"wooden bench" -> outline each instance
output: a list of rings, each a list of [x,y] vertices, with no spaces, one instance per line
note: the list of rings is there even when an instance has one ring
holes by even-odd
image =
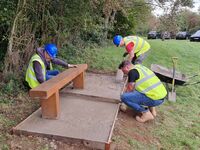
[[[41,103],[42,116],[43,118],[52,119],[58,119],[60,114],[60,105],[59,94],[59,90],[67,84],[72,81],[73,83],[73,87],[83,89],[84,87],[84,73],[87,68],[87,64],[80,64],[76,66],[78,67],[76,68],[71,68],[66,70],[49,80],[41,84],[37,87],[30,90],[29,93],[30,97],[37,98],[39,98]]]

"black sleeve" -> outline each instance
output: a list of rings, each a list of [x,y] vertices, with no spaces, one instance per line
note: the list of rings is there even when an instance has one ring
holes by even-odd
[[[128,82],[135,82],[138,78],[139,80],[139,72],[135,69],[133,69],[129,71],[128,76]]]

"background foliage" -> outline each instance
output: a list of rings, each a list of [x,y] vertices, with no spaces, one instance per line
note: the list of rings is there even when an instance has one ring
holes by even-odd
[[[16,0],[10,1],[2,0],[0,4],[0,62],[1,60],[0,70],[4,70],[4,76],[11,74],[22,77],[24,73],[31,55],[35,52],[35,48],[43,45],[48,42],[56,43],[60,50],[61,56],[74,63],[89,62],[88,57],[92,61],[95,53],[99,53],[92,49],[98,46],[105,46],[109,40],[116,34],[127,35],[133,34],[142,35],[146,35],[149,30],[167,31],[175,33],[180,30],[186,30],[194,32],[200,28],[200,17],[198,13],[194,13],[186,9],[186,6],[191,7],[193,6],[193,0],[188,1],[172,0],[167,1],[137,0],[122,1],[120,0],[72,0],[74,1],[66,0],[53,1],[49,0],[44,1],[36,0]],[[156,6],[168,11],[166,11],[162,16],[156,17],[150,12]],[[170,7],[165,4],[170,3]]]

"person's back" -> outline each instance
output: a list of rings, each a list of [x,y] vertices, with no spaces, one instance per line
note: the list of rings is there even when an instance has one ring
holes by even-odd
[[[129,57],[128,60],[134,64],[141,64],[146,57],[148,52],[150,49],[150,44],[142,38],[137,36],[127,36],[123,38],[122,36],[118,35],[116,35],[113,39],[113,43],[117,46],[125,46],[126,52],[123,56],[125,57],[127,52],[128,55],[129,53]]]
[[[140,92],[144,94],[148,97],[154,100],[157,100],[162,99],[166,96],[167,92],[164,86],[160,80],[155,74],[155,73],[146,67],[142,65],[138,64],[136,66],[135,64],[133,69],[136,69],[138,71],[139,75],[139,79],[135,81],[135,89]]]
[[[150,47],[149,43],[142,38],[137,36],[126,36],[128,37],[124,37],[124,40],[127,52],[129,53],[131,53],[129,52],[133,50],[136,55],[136,57],[137,57],[142,54],[149,50],[150,48]],[[132,44],[130,43],[134,43],[134,45]]]

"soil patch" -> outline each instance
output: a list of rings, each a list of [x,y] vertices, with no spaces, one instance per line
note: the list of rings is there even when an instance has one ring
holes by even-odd
[[[140,123],[135,120],[136,115],[137,115],[133,110],[129,109],[125,112],[127,113],[121,112],[119,112],[118,117],[118,119],[115,126],[113,137],[113,144],[116,150],[120,149],[127,150],[133,149],[133,144],[131,143],[135,143],[135,145],[140,144],[149,145],[153,144],[157,146],[155,147],[160,147],[160,144],[158,139],[154,137],[153,136],[151,133],[151,129],[154,127],[155,121],[150,121],[146,123]],[[140,147],[136,148],[134,149],[139,149]]]

